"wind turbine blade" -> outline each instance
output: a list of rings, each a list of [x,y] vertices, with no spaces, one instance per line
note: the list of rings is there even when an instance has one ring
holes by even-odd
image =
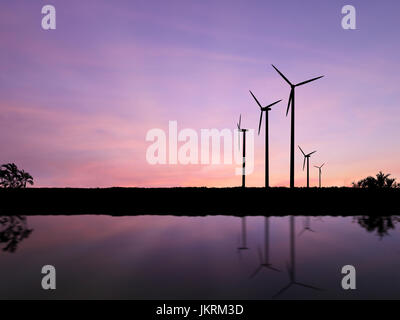
[[[292,88],[290,94],[289,98],[288,103],[286,114],[287,117],[290,108],[293,97],[293,90]]]
[[[277,272],[281,272],[282,271],[278,269],[273,267],[270,265],[268,266],[267,267],[267,268]]]
[[[304,156],[306,156],[306,155],[300,146],[298,146],[298,147]]]
[[[317,152],[318,151],[314,151],[310,153],[306,156],[309,156]]]
[[[320,167],[316,166],[313,167],[320,169]]]
[[[292,84],[279,70],[273,65],[272,65],[273,67],[281,76],[291,87],[292,85]]]
[[[297,235],[300,236],[304,233],[306,229],[304,229]]]
[[[314,78],[297,84],[296,85],[296,86],[300,86],[305,84],[319,79],[325,76],[321,76]]]
[[[240,113],[239,124],[239,128],[241,128],[241,115]]]
[[[268,108],[282,101],[282,100],[283,99],[279,100],[267,106],[266,108]]]
[[[260,118],[259,122],[258,135],[260,134],[261,127],[262,123],[263,111],[261,110]]]
[[[294,284],[302,286],[308,288],[320,291],[323,291],[323,289],[313,286],[302,283],[296,282],[294,282]]]
[[[324,163],[319,167],[321,168],[326,164]]]
[[[288,285],[284,287],[273,296],[272,299],[274,299],[279,296],[289,288],[293,283],[289,283]]]
[[[306,162],[306,157],[304,157],[303,167],[303,171],[304,171]]]
[[[260,103],[253,93],[252,92],[250,89],[249,91],[258,105],[259,105],[260,109],[262,109],[262,107]]]
[[[259,272],[262,268],[262,265],[261,265],[250,275],[249,279],[250,277],[250,279],[255,277]]]

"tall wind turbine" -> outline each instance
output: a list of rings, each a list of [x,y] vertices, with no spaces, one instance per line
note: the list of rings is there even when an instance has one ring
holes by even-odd
[[[321,188],[321,181],[322,171],[322,167],[326,164],[324,163],[320,166],[314,166],[314,167],[319,169],[319,188]]]
[[[240,144],[240,132],[244,133],[243,134],[243,144],[242,146],[243,150],[243,154],[242,175],[242,186],[244,189],[245,185],[245,176],[246,150],[246,131],[247,133],[248,129],[241,128],[241,114],[239,120],[239,121],[237,124],[239,138],[238,140]]]
[[[295,154],[294,150],[295,140],[295,88],[297,87],[319,79],[323,77],[324,76],[320,76],[306,81],[301,82],[297,84],[293,84],[273,65],[272,64],[273,67],[289,85],[290,85],[291,89],[289,97],[287,110],[286,112],[286,116],[287,116],[290,108],[291,106],[291,142],[290,165],[290,188],[294,188],[294,160]]]
[[[265,187],[268,188],[269,186],[269,124],[268,126],[269,122],[268,112],[271,111],[271,107],[276,104],[283,100],[279,100],[275,102],[264,107],[262,107],[260,103],[251,90],[250,92],[251,94],[254,99],[258,105],[260,109],[260,118],[258,132],[258,136],[260,133],[261,127],[263,114],[265,111]]]
[[[310,156],[316,152],[318,151],[314,151],[308,154],[305,154],[303,150],[302,150],[300,146],[298,146],[304,157],[303,168],[303,172],[304,170],[306,162],[307,164],[307,188],[309,188],[309,160]]]

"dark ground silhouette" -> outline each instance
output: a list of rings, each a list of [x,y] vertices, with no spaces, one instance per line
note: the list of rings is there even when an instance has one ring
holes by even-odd
[[[400,213],[400,188],[365,189],[361,188],[297,188],[293,189],[285,188],[238,188],[116,188],[96,189],[48,188],[0,189],[0,215],[55,215],[60,214],[67,215],[90,214],[127,215],[179,215],[186,216],[219,215],[252,216],[256,215],[271,216],[300,215],[313,216],[333,215],[342,216],[359,216],[363,215],[382,216],[396,215]]]

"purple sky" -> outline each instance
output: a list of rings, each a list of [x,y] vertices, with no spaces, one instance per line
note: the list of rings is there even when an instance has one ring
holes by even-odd
[[[33,174],[37,186],[219,186],[240,185],[240,177],[234,175],[233,166],[208,167],[203,165],[151,166],[146,162],[145,153],[150,143],[145,141],[146,132],[153,128],[167,129],[169,120],[177,120],[179,128],[233,128],[241,112],[246,127],[257,128],[259,113],[247,90],[252,90],[264,104],[284,99],[270,114],[270,165],[272,185],[288,185],[290,119],[285,117],[289,88],[271,67],[272,62],[294,83],[325,74],[323,79],[298,89],[296,93],[296,142],[306,150],[317,149],[311,165],[327,162],[323,180],[326,185],[348,185],[353,181],[381,170],[400,177],[399,152],[400,148],[399,129],[400,117],[398,85],[400,78],[398,37],[400,5],[398,1],[281,1],[122,1],[84,0],[27,1],[18,0],[0,2],[0,125],[1,163],[13,162]],[[264,141],[263,134],[256,138],[256,157],[255,172],[247,178],[248,185],[262,186],[264,173]],[[57,30],[44,32],[41,27],[41,7],[46,4],[55,5],[57,12]],[[348,3],[357,8],[357,30],[342,30],[341,25],[341,7]],[[305,180],[301,155],[296,153],[296,185],[303,185]],[[311,171],[312,185],[317,183],[317,169]]]

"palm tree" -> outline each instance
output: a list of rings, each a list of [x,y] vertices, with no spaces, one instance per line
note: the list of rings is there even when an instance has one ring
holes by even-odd
[[[19,170],[17,166],[13,163],[9,163],[1,166],[0,169],[0,186],[4,188],[26,188],[26,184],[34,185],[33,178],[28,172],[26,172],[23,170]]]
[[[390,174],[384,174],[381,170],[377,175],[376,173],[376,178],[371,176],[366,177],[366,178],[359,181],[357,183],[353,182],[353,187],[358,188],[394,188],[398,187],[397,183],[395,182],[396,178],[389,178]]]
[[[390,174],[385,174],[381,171],[376,175],[376,179],[378,188],[389,187],[389,188],[392,187],[392,186],[395,181],[395,179],[389,179]]]
[[[34,184],[33,179],[33,178],[29,173],[22,170],[20,171],[22,186],[23,184],[23,188],[27,188],[26,187],[27,182],[28,184],[32,185]]]

